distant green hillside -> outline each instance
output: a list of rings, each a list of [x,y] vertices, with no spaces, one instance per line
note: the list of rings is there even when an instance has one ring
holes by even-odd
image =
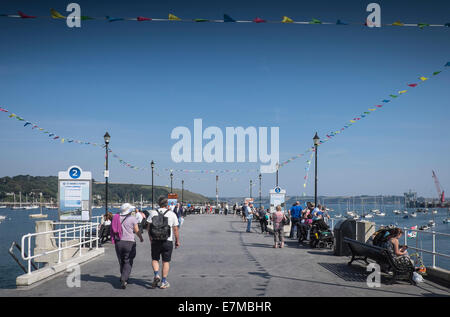
[[[25,193],[30,197],[34,191],[38,196],[41,191],[45,201],[49,201],[51,197],[55,202],[57,194],[58,184],[56,175],[47,177],[41,176],[20,175],[12,177],[4,177],[0,178],[0,201],[12,201],[14,197],[6,195],[9,193],[15,193],[17,202],[19,192],[22,192],[22,201],[24,201]],[[114,184],[109,183],[108,188],[109,200],[113,202],[121,202],[140,201],[142,193],[143,201],[151,201],[151,185],[127,184]],[[184,192],[184,202],[205,202],[210,200],[206,197],[196,193],[193,193],[185,189]],[[104,200],[105,188],[104,183],[94,183],[93,190],[94,201],[97,194]],[[155,201],[159,196],[163,195],[167,196],[170,190],[168,187],[156,186],[154,187]],[[179,200],[181,200],[181,189],[173,189],[179,196]]]

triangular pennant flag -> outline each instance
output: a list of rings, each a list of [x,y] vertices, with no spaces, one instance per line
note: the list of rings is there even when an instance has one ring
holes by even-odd
[[[393,98],[397,98],[399,96],[395,95],[391,94],[392,95],[388,95]]]
[[[168,16],[169,20],[178,21],[182,20],[178,17],[172,14],[169,14]]]
[[[418,85],[414,83],[415,84],[408,84],[409,87],[415,87]]]
[[[338,19],[336,23],[338,25],[347,25],[349,24],[342,21],[339,19]]]
[[[404,26],[404,24],[402,22],[398,21],[395,22],[391,24],[394,26]]]
[[[0,107],[0,111],[5,112],[5,113],[9,111],[8,110],[1,108]]]
[[[435,71],[437,72],[433,72],[433,76],[437,75],[438,74],[442,72],[440,71]]]
[[[230,15],[225,14],[224,15],[224,22],[235,22],[237,21],[229,16]]]
[[[150,21],[153,19],[150,18],[139,16],[137,17],[137,21]]]
[[[448,67],[450,66],[450,62],[448,62],[443,66]]]
[[[387,99],[381,101],[385,103],[387,103],[391,101],[389,100],[385,100]]]
[[[397,93],[401,94],[405,93],[408,91],[406,90],[402,90]]]
[[[24,119],[18,116],[16,116],[16,119],[20,121],[24,121]]]
[[[18,11],[19,16],[22,18],[36,18],[36,16],[31,16],[26,14],[21,11]]]
[[[288,17],[286,16],[284,16],[281,22],[284,23],[293,23],[294,21]]]
[[[209,20],[205,19],[194,19],[195,22],[209,22]]]
[[[383,106],[381,105],[376,105],[376,107],[381,108]]]
[[[56,138],[52,138],[55,140],[59,138],[59,136],[54,137]]]
[[[106,16],[106,18],[108,21],[109,22],[121,21],[125,19],[123,18],[114,17]]]
[[[425,81],[429,79],[423,76],[419,77],[419,79],[423,81]]]
[[[51,16],[52,18],[57,19],[65,19],[66,17],[62,15],[54,9],[52,7],[50,10]]]
[[[30,122],[26,122],[24,125],[25,128],[27,125],[31,125],[31,123]]]
[[[265,20],[264,20],[258,17],[257,16],[254,20],[253,18],[253,22],[256,23],[264,23],[267,21]]]
[[[423,29],[424,27],[431,26],[429,24],[425,23],[418,23],[419,28]]]
[[[308,23],[311,24],[321,24],[323,23],[319,20],[314,18]]]
[[[64,143],[65,139],[63,137],[61,140],[61,143]]]

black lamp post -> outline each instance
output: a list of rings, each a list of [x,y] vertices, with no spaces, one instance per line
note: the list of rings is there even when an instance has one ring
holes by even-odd
[[[170,193],[173,193],[173,173],[172,170],[170,174],[171,184],[171,189]]]
[[[154,210],[154,166],[155,164],[153,160],[151,162],[152,178],[152,210]]]
[[[259,203],[260,201],[259,205],[261,211],[262,204],[261,191],[261,187],[262,175],[260,172],[259,177]]]
[[[183,206],[184,204],[184,180],[181,181],[182,185],[182,193],[181,202]]]
[[[250,198],[252,198],[252,180],[250,180]]]
[[[279,179],[279,175],[278,173],[279,169],[279,166],[277,162],[277,166],[276,169],[277,167],[276,172],[276,186],[277,188],[279,184],[279,180],[278,182]]]
[[[108,162],[108,157],[109,151],[108,147],[110,140],[110,136],[108,132],[106,132],[104,136],[104,140],[105,144],[106,154],[105,158],[106,160],[105,179],[105,214],[107,214],[108,210],[108,181],[109,177]]]
[[[315,150],[315,205],[317,208],[317,183],[318,179],[317,174],[317,160],[318,150],[318,146],[320,143],[320,139],[316,132],[315,136],[313,138]]]

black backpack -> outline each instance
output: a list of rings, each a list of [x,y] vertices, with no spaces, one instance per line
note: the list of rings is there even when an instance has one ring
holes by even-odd
[[[168,223],[168,218],[164,216],[171,210],[167,210],[164,214],[158,211],[158,215],[153,216],[151,220],[149,233],[152,239],[152,240],[161,241],[166,241],[170,236],[171,232],[171,228]]]

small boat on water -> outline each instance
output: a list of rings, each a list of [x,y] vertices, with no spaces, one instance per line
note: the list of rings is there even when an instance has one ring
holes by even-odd
[[[384,212],[381,212],[376,215],[378,216],[382,216],[382,217],[386,215]]]
[[[335,218],[341,218],[343,216],[340,214],[336,215],[335,214]]]
[[[428,224],[430,227],[435,227],[436,224],[435,224],[434,220],[430,220]]]
[[[401,213],[406,214],[408,214],[408,212],[409,211],[405,210]]]
[[[371,214],[365,214],[367,215],[363,215],[362,217],[367,219],[372,218],[373,218],[373,215]]]
[[[436,210],[434,210],[433,209],[432,214],[438,214],[438,211]]]
[[[416,218],[417,216],[418,215],[414,212],[410,214],[411,217]]]
[[[376,214],[380,213],[380,210],[376,209],[372,209],[371,211],[370,209],[370,212],[374,213],[378,213]]]
[[[419,229],[420,230],[427,230],[431,228],[427,225],[422,225],[424,226],[420,226]]]
[[[25,206],[24,209],[26,210],[30,210],[37,209],[40,207],[37,205],[32,205],[28,206]]]
[[[408,219],[409,217],[409,215],[407,214],[402,217],[404,219]]]
[[[399,215],[397,214],[401,214],[401,211],[399,210],[393,210],[393,213]]]
[[[6,216],[0,215],[0,221],[6,219]]]

